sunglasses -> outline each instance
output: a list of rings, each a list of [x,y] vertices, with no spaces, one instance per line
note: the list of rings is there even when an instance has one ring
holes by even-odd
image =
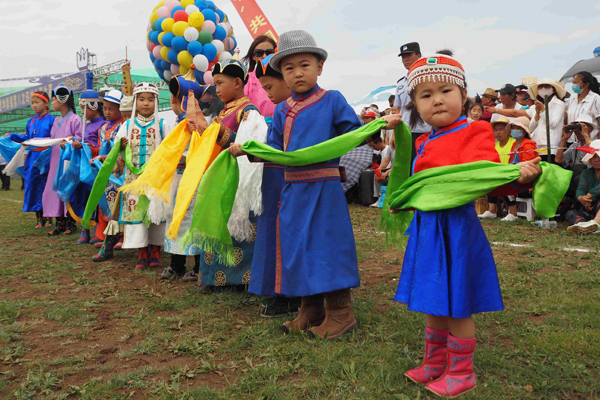
[[[257,49],[253,51],[253,55],[260,58],[260,57],[267,56],[271,55],[275,53],[275,51],[274,49],[270,49],[266,50]]]

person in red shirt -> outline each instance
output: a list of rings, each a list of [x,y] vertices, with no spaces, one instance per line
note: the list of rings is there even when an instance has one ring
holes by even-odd
[[[454,398],[475,388],[477,381],[473,367],[473,356],[476,344],[473,314],[503,310],[503,305],[496,268],[489,242],[475,212],[474,203],[437,211],[416,211],[412,222],[406,233],[409,237],[405,252],[401,275],[394,300],[408,305],[408,310],[425,313],[425,335],[426,349],[423,363],[418,367],[407,371],[405,376],[417,383],[426,384],[426,388],[440,396]],[[464,106],[467,101],[467,88],[464,68],[447,50],[419,60],[410,67],[408,79],[408,92],[423,120],[433,128],[429,134],[424,134],[416,140],[417,156],[412,164],[413,174],[432,168],[484,161],[501,162],[496,148],[491,124],[478,120],[469,125],[464,115]],[[514,195],[522,191],[542,173],[537,160],[522,164],[519,179],[493,191],[494,195]]]
[[[538,157],[537,146],[535,142],[530,138],[529,119],[526,117],[520,117],[515,119],[509,124],[507,125],[506,129],[509,130],[510,134],[516,141],[513,145],[511,151],[511,156],[508,164],[516,164],[520,162],[530,161]]]

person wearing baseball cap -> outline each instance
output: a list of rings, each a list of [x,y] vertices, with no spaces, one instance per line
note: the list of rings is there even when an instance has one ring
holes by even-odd
[[[363,116],[363,121],[365,125],[375,120],[377,117],[376,113],[370,109],[368,109]]]
[[[502,88],[498,90],[499,96],[500,104],[495,107],[487,107],[486,110],[492,114],[491,122],[496,121],[501,116],[505,116],[512,122],[513,119],[520,117],[526,117],[530,119],[532,117],[524,110],[522,110],[522,106],[517,102],[517,90],[514,85],[508,83],[502,86]]]
[[[411,128],[412,134],[412,159],[416,158],[415,140],[423,134],[431,132],[431,126],[427,124],[419,118],[417,119],[413,118],[413,122],[411,125],[411,111],[407,106],[412,103],[407,90],[407,75],[397,81],[394,105],[392,109],[392,114],[401,114],[404,122]],[[415,62],[421,58],[421,51],[419,43],[415,42],[411,42],[405,44],[400,47],[400,52],[398,56],[402,58],[402,62],[407,72]],[[392,135],[390,142],[390,146],[395,150],[395,137]]]

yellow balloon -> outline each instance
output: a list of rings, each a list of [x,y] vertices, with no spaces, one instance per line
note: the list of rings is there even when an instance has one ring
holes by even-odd
[[[185,8],[190,5],[194,5],[195,4],[194,0],[181,0],[181,6]]]
[[[184,33],[186,29],[190,27],[189,23],[183,21],[179,21],[174,24],[172,28],[172,33],[176,36],[184,36]]]
[[[163,43],[162,41],[164,34],[165,36],[165,32],[161,32],[158,36],[158,40],[161,45],[163,45]]]
[[[196,28],[200,30],[201,27],[205,21],[204,15],[200,12],[196,11],[190,14],[188,20],[190,26]]]
[[[162,47],[160,51],[161,56],[164,61],[170,62],[168,58],[168,53],[171,49],[171,48],[164,46],[166,47]]]
[[[172,30],[174,23],[174,19],[170,18],[167,18],[162,21],[161,27],[164,33],[165,32],[172,32]]]
[[[177,59],[181,67],[185,67],[189,70],[190,67],[193,62],[193,57],[187,50],[183,50],[178,54]]]
[[[159,19],[156,11],[154,11],[151,15],[150,19],[150,23],[152,23],[158,20]]]
[[[165,1],[160,1],[156,7],[157,8],[158,8],[164,5]]]

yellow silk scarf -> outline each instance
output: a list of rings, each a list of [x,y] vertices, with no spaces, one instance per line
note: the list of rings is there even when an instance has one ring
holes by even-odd
[[[219,131],[219,124],[213,124],[206,129],[202,135],[195,131],[190,134],[187,124],[187,119],[183,119],[161,143],[146,164],[144,172],[133,182],[122,187],[120,191],[139,196],[145,195],[151,197],[151,201],[156,201],[169,204],[169,196],[171,185],[179,163],[188,144],[190,144],[186,160],[186,168],[179,185],[173,217],[168,234],[169,239],[176,239],[181,222],[196,192],[199,182],[206,170],[219,153],[221,149],[216,143]],[[159,224],[162,221],[151,221]]]

